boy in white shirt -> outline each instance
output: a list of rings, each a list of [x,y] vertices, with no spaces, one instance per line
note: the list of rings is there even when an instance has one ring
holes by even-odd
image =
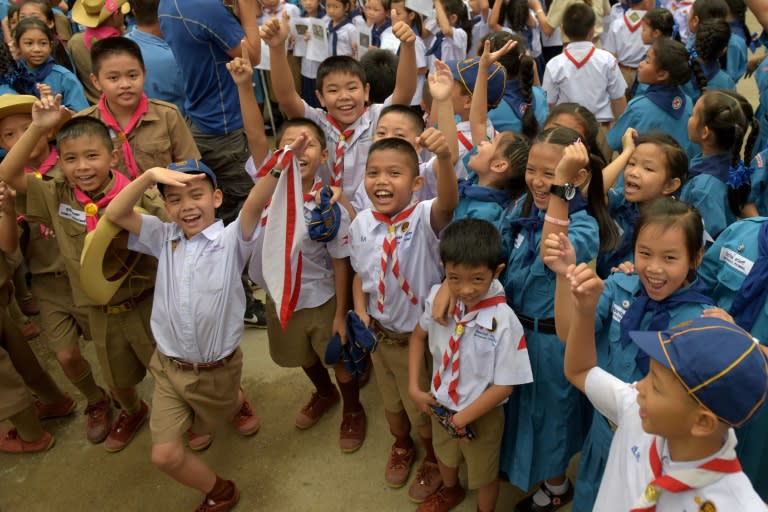
[[[514,386],[531,382],[532,374],[522,326],[507,302],[503,287],[497,278],[504,267],[501,238],[497,229],[487,221],[476,219],[463,219],[450,224],[443,233],[440,243],[440,257],[445,270],[448,287],[457,299],[455,310],[445,327],[432,319],[432,302],[440,287],[435,284],[427,299],[424,312],[410,339],[409,394],[418,408],[427,413],[443,408],[448,414],[446,426],[434,415],[431,422],[434,444],[444,487],[421,505],[416,511],[448,510],[459,504],[466,495],[458,480],[458,470],[463,458],[467,463],[469,489],[478,488],[478,511],[487,512],[495,510],[499,489],[498,473],[502,434],[504,429],[504,413],[501,405],[506,402]],[[428,339],[433,371],[429,393],[418,385]],[[466,442],[469,430],[477,437]]]
[[[429,418],[415,407],[408,396],[408,340],[423,311],[423,302],[432,286],[440,282],[442,277],[438,254],[438,234],[450,223],[458,198],[458,188],[452,164],[451,152],[442,133],[430,127],[419,138],[420,145],[437,155],[437,198],[415,203],[412,196],[422,187],[417,154],[411,143],[399,138],[385,138],[374,143],[371,147],[365,172],[364,184],[373,207],[360,212],[351,224],[349,232],[351,264],[356,273],[353,282],[354,309],[363,322],[370,327],[379,340],[372,360],[390,431],[395,438],[385,469],[385,479],[390,487],[400,487],[407,483],[416,452],[410,433],[412,426],[416,427],[427,455],[409,491],[409,497],[416,502],[423,501],[440,487],[441,481],[434,453]]]
[[[594,11],[582,2],[568,6],[563,17],[562,31],[572,40],[560,55],[550,60],[546,66],[542,86],[547,94],[547,100],[551,109],[558,104],[568,102],[578,103],[591,111],[605,128],[626,109],[625,93],[627,86],[615,57],[606,51],[595,47],[592,41],[594,37],[595,16]]]
[[[612,21],[603,34],[602,39],[603,49],[613,54],[618,61],[623,76],[628,86],[635,82],[638,66],[644,58],[650,45],[644,44],[641,36],[642,32],[643,19],[647,11],[655,6],[655,0],[629,0],[630,8],[620,17]]]
[[[768,375],[766,358],[755,339],[736,325],[716,318],[703,318],[687,322],[660,332],[632,331],[630,337],[651,359],[649,374],[635,385],[622,382],[596,366],[594,331],[595,310],[603,288],[602,282],[585,263],[568,271],[571,287],[571,302],[576,311],[566,345],[564,369],[569,381],[587,395],[594,406],[618,427],[611,445],[607,465],[594,508],[597,512],[622,510],[647,511],[718,510],[748,512],[766,511],[766,507],[743,472],[735,453],[736,437],[733,428],[746,424],[763,405],[768,389]]]

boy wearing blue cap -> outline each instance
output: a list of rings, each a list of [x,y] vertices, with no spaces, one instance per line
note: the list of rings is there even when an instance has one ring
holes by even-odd
[[[478,511],[487,512],[495,510],[499,489],[498,475],[502,435],[504,430],[504,404],[516,385],[525,384],[533,380],[523,328],[507,302],[503,287],[497,278],[504,267],[501,237],[497,229],[488,221],[464,218],[449,225],[442,234],[440,245],[440,257],[446,273],[446,283],[458,302],[446,327],[432,319],[432,303],[441,285],[433,286],[418,324],[410,338],[409,393],[415,404],[424,412],[445,411],[447,418],[442,423],[434,414],[431,422],[435,450],[444,487],[429,498],[418,508],[416,512],[447,512],[464,500],[465,492],[458,482],[458,470],[463,458],[467,462],[468,488],[478,489]],[[421,364],[427,347],[432,359],[433,374],[429,393],[419,386]]]
[[[179,482],[205,493],[205,499],[198,510],[228,511],[238,502],[240,492],[234,482],[220,478],[203,461],[184,449],[182,439],[186,434],[191,448],[200,450],[209,446],[214,428],[231,419],[243,435],[254,434],[261,425],[241,388],[242,354],[239,345],[242,337],[245,303],[240,276],[254,247],[253,234],[262,209],[269,197],[265,183],[253,187],[236,221],[226,226],[214,216],[223,199],[212,170],[196,159],[173,164],[167,169],[154,167],[146,171],[122,190],[107,207],[106,214],[110,220],[130,233],[129,248],[158,258],[158,269],[150,324],[158,346],[148,363],[155,382],[150,427],[152,435],[152,460],[157,467]],[[172,222],[165,223],[156,217],[135,212],[134,206],[142,195],[156,184],[165,201],[165,207]]]
[[[766,507],[742,470],[735,451],[736,437],[733,428],[746,424],[762,406],[768,393],[768,365],[758,343],[746,332],[734,324],[713,318],[701,318],[658,332],[632,331],[630,337],[651,359],[649,374],[636,384],[625,383],[597,367],[594,334],[595,309],[602,292],[602,282],[585,263],[569,269],[571,300],[576,312],[568,337],[565,353],[565,374],[572,384],[585,393],[595,407],[617,426],[594,509],[598,512],[620,510],[658,512],[688,510],[766,511]]]

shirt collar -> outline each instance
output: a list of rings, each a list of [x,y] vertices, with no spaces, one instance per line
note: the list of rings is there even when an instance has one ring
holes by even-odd
[[[497,306],[485,308],[479,311],[475,319],[476,324],[488,330],[493,330],[494,326],[494,321],[496,313]],[[491,284],[488,291],[481,300],[483,300],[497,295],[504,294],[504,288],[498,279],[494,279]]]
[[[191,240],[195,240],[202,236],[206,238],[210,241],[216,240],[224,230],[224,225],[222,219],[217,219],[215,222],[193,237]],[[185,239],[182,228],[178,224],[174,224],[173,239]]]

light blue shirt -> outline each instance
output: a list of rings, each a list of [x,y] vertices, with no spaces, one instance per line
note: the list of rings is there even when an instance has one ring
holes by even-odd
[[[144,92],[149,98],[162,100],[175,104],[183,116],[184,112],[184,80],[171,48],[165,40],[155,35],[135,28],[125,36],[137,43],[141,50],[146,70]]]
[[[163,222],[155,216],[143,215],[140,236],[130,235],[129,249],[157,257],[158,265],[151,321],[151,327],[159,351],[169,357],[200,363],[217,361],[229,355],[239,346],[243,332],[243,316],[245,312],[245,297],[240,276],[255,246],[255,240],[244,241],[239,218],[227,226],[220,219],[190,239],[186,238],[178,224]]]

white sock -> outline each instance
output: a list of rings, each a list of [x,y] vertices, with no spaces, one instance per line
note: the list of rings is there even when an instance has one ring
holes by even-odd
[[[551,503],[551,500],[543,490],[540,487],[533,496],[533,500],[535,504],[541,507],[545,507]],[[553,485],[546,482],[544,484],[553,495],[561,495],[566,493],[569,488],[569,482],[567,478],[561,485]]]

